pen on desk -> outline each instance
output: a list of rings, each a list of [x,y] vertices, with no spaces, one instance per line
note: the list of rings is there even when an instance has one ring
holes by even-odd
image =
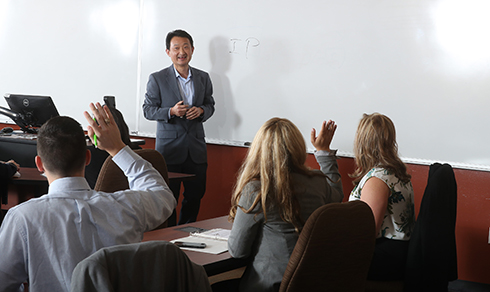
[[[176,241],[173,243],[179,247],[196,248],[205,248],[206,246],[206,244],[205,243],[189,242]]]

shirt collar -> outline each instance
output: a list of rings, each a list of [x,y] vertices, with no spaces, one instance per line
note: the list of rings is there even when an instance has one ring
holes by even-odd
[[[74,191],[81,191],[92,190],[84,177],[65,177],[63,178],[59,178],[53,181],[49,186],[48,194],[55,194],[68,193]]]
[[[184,80],[188,80],[192,77],[191,68],[189,65],[188,77],[187,79],[183,78],[180,74],[176,69],[175,66],[172,66],[174,70],[175,74],[175,75],[178,79],[179,77],[183,79]]]

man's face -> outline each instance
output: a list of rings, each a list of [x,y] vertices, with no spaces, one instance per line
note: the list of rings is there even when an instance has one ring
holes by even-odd
[[[170,49],[166,50],[167,55],[170,57],[173,63],[176,67],[187,66],[191,59],[194,49],[191,45],[189,39],[182,37],[175,36],[171,40],[170,45]]]

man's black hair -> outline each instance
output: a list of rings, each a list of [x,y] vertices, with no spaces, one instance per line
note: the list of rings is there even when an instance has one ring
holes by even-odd
[[[191,47],[194,47],[193,42],[193,40],[190,34],[183,30],[177,29],[179,30],[175,30],[168,33],[166,39],[166,49],[169,50],[170,50],[170,44],[173,37],[181,37],[186,38],[190,41]]]
[[[50,119],[39,129],[37,137],[37,152],[43,163],[44,168],[51,172],[61,176],[70,176],[77,172],[85,165],[86,153],[86,140],[84,132],[80,124],[72,118],[64,116],[59,116]]]

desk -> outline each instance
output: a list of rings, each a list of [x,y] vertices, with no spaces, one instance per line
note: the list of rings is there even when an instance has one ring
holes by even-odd
[[[41,174],[37,168],[25,167],[20,167],[19,172],[22,175],[19,177],[14,177],[13,176],[11,184],[24,185],[36,185],[47,186],[48,182],[47,183],[47,178]]]
[[[8,180],[8,184],[6,188],[7,195],[1,198],[1,204],[8,206],[2,206],[2,208],[6,207],[7,209],[30,199],[34,197],[38,197],[42,195],[47,193],[48,189],[48,183],[47,178],[42,175],[36,168],[25,167],[21,167],[18,172],[22,175],[19,177],[14,177]]]
[[[34,158],[37,154],[37,141],[34,134],[0,134],[0,160],[5,161],[13,159],[22,167],[20,169],[35,168]],[[106,152],[95,148],[90,142],[90,146],[86,147],[91,151],[92,157],[92,161],[86,168],[85,176],[92,188],[95,184],[100,168],[104,162],[108,155]],[[182,181],[194,179],[195,175],[175,173],[169,172],[169,180],[180,180]],[[145,140],[134,140],[140,142],[138,145],[144,144]],[[26,185],[26,180],[22,177],[20,178],[22,183]],[[27,174],[32,174],[31,170],[27,170]]]
[[[186,181],[190,180],[195,179],[195,174],[188,174],[172,172],[168,172],[168,175],[169,181],[179,180],[182,181]]]
[[[37,168],[31,167],[22,167],[18,170],[21,176],[10,179],[8,183],[8,196],[0,196],[0,204],[8,205],[9,197],[13,200],[7,207],[8,208],[28,200],[34,197],[38,197],[48,193],[48,183],[47,178],[40,173]],[[181,173],[169,172],[168,175],[169,181],[177,180],[181,181],[194,179],[195,175],[191,174],[185,174]]]
[[[9,135],[2,134],[4,135],[0,135],[0,160],[7,161],[12,159],[16,161],[21,167],[36,167],[35,165],[34,158],[37,154],[37,142],[33,134],[27,134],[23,136],[15,134]]]
[[[235,259],[227,252],[222,253],[217,255],[199,252],[184,250],[191,261],[204,267],[208,276],[211,276],[242,267],[246,265],[246,261],[242,259]],[[143,241],[149,241],[158,240],[169,241],[188,236],[189,233],[177,229],[184,227],[189,226],[207,229],[220,228],[231,229],[232,223],[228,222],[228,216],[223,216],[215,218],[166,228],[147,232],[144,235]]]
[[[11,183],[18,185],[40,185],[42,186],[47,185],[47,178],[40,173],[37,168],[25,167],[21,167],[19,171],[21,175],[20,177],[13,177]],[[171,172],[168,172],[168,176],[169,180],[178,180],[183,181],[187,180],[191,180],[196,176],[193,174],[187,174]]]
[[[37,154],[37,134],[22,134],[13,132],[15,133],[9,134],[0,134],[0,160],[7,161],[12,159],[16,161],[21,167],[27,167],[34,168],[36,167],[34,159]],[[97,158],[100,151],[105,155],[102,159],[101,165],[107,156],[106,152],[101,150],[97,149],[87,141],[87,147],[91,152],[93,158]]]
[[[130,138],[130,140],[133,144],[141,146],[141,145],[145,145],[146,143],[147,142],[143,139]]]

